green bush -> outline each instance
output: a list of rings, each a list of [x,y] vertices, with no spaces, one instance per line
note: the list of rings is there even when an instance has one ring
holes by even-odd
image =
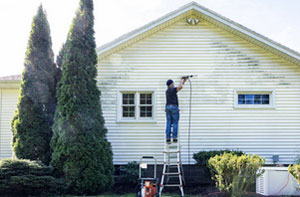
[[[212,157],[216,156],[217,155],[221,155],[225,153],[232,153],[236,155],[240,156],[244,154],[242,151],[234,150],[213,150],[211,151],[201,151],[197,153],[194,154],[192,158],[196,160],[196,165],[198,165],[206,168],[207,170],[208,168],[208,160]]]
[[[205,176],[209,177],[213,177],[214,175],[214,171],[210,169],[209,165],[208,164],[208,160],[213,157],[217,155],[221,155],[225,153],[231,153],[240,156],[244,154],[242,151],[234,150],[214,150],[210,151],[201,151],[193,155],[193,159],[195,159],[196,163],[196,165],[200,166],[204,169],[207,174]],[[213,183],[212,179],[211,182],[212,183]]]
[[[232,196],[239,196],[243,195],[243,193],[248,191],[250,185],[254,183],[257,177],[261,175],[264,172],[257,173],[259,168],[264,165],[265,160],[260,157],[261,156],[255,155],[252,156],[248,155],[243,155],[239,156],[232,153],[225,153],[221,155],[217,155],[214,157],[209,159],[208,164],[214,171],[215,175],[211,178],[216,181],[216,185],[220,191],[231,192]]]
[[[289,165],[288,170],[291,175],[297,180],[298,184],[300,184],[300,164],[296,164],[292,165]]]
[[[21,196],[36,195],[38,196],[50,194],[59,194],[65,191],[64,181],[61,179],[57,179],[51,175],[53,170],[51,167],[45,165],[38,161],[23,160],[15,159],[5,159],[0,161],[0,194],[6,196]]]
[[[118,193],[122,193],[135,192],[139,184],[139,179],[138,181],[139,173],[139,164],[135,161],[131,162],[130,162],[126,165],[122,165],[120,168],[120,173],[115,179],[114,192]]]

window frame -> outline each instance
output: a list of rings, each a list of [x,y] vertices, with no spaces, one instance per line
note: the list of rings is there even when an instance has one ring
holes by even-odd
[[[143,123],[156,123],[156,113],[157,109],[156,98],[156,90],[154,89],[147,90],[143,89],[120,89],[122,90],[117,90],[117,123],[131,123],[136,122]],[[134,93],[135,116],[133,117],[123,117],[123,101],[122,99],[123,93]],[[148,106],[151,104],[140,104],[140,94],[144,94],[142,93],[147,94],[151,93],[152,95],[152,105],[151,103],[152,109],[152,117],[140,117],[140,107],[144,106]]]
[[[269,90],[253,89],[244,90],[242,89],[236,89],[238,90],[234,90],[234,108],[237,109],[276,109],[275,94],[275,90],[267,89]],[[240,94],[268,94],[269,96],[269,104],[238,104],[238,95]]]

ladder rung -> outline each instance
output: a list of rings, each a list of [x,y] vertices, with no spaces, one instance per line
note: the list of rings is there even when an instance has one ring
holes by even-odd
[[[182,185],[178,184],[168,184],[164,185],[164,187],[182,187]]]
[[[181,173],[179,172],[174,172],[170,173],[171,172],[167,173],[162,173],[165,175],[181,175]]]
[[[176,166],[174,165],[178,166],[176,165],[180,163],[179,161],[175,161],[171,162],[172,161],[168,162],[164,162],[165,165],[173,165]]]
[[[163,153],[168,153],[166,154],[175,153],[179,153],[181,151],[177,150],[179,151],[163,151]]]

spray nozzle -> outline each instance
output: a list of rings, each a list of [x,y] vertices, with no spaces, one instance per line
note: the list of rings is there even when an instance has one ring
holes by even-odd
[[[182,76],[181,79],[186,79],[191,78],[197,76],[195,75],[188,75],[186,76]]]

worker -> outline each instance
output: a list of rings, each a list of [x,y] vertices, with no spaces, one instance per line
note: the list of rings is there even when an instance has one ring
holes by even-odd
[[[166,105],[165,109],[167,122],[166,127],[166,141],[167,143],[171,143],[171,127],[173,124],[173,142],[176,143],[177,141],[178,128],[179,116],[179,105],[178,101],[177,92],[178,92],[182,89],[184,84],[187,79],[188,78],[182,77],[178,86],[179,87],[174,87],[174,83],[173,80],[169,79],[166,83],[166,84],[168,87],[168,89],[166,91]]]

